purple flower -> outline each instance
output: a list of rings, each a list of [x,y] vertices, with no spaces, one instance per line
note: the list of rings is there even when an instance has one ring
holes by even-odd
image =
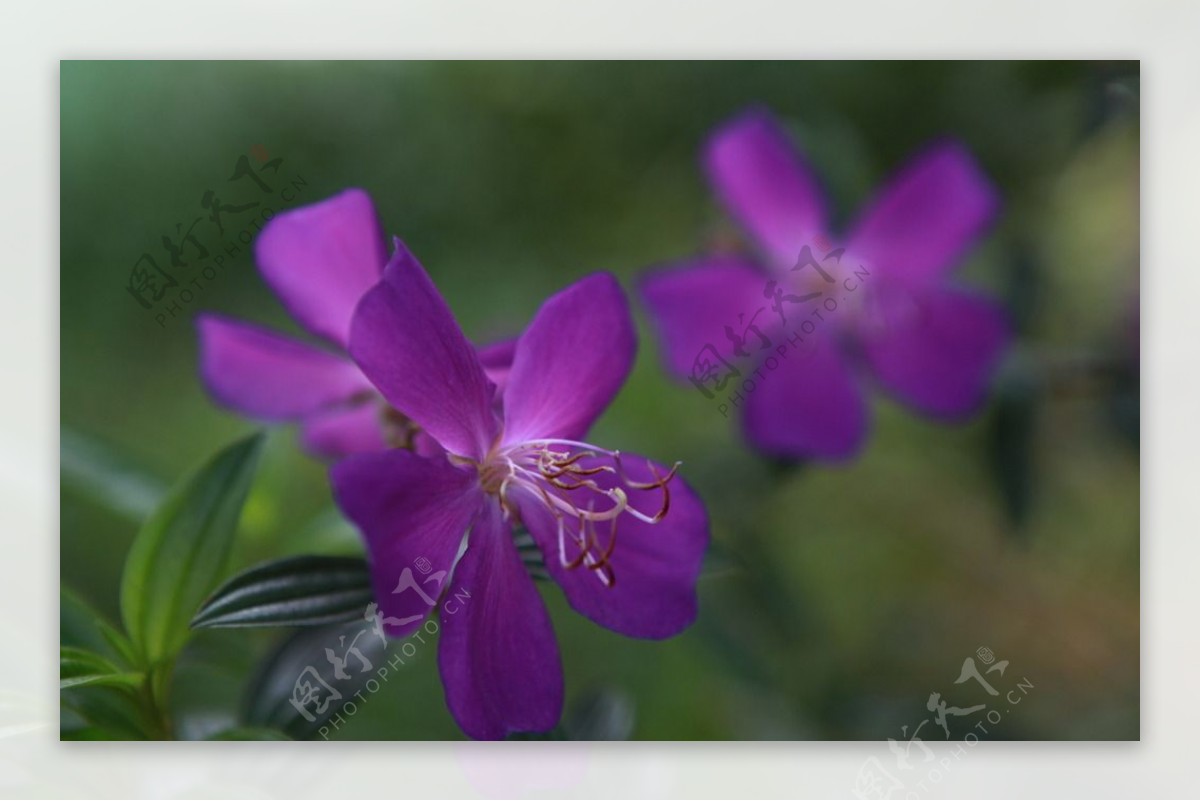
[[[432,457],[396,450],[352,456],[332,467],[336,503],[364,534],[376,596],[390,636],[407,636],[441,604],[439,663],[449,709],[463,731],[475,738],[501,738],[514,731],[547,731],[559,721],[563,699],[563,672],[549,617],[514,539],[514,525],[522,525],[573,608],[598,624],[632,637],[666,638],[688,627],[697,613],[696,582],[709,532],[702,501],[668,467],[580,441],[625,381],[636,351],[635,333],[625,298],[614,277],[597,273],[550,297],[517,342],[501,404],[475,352],[422,267],[406,252],[398,248],[378,286],[365,295],[353,319],[349,349],[354,360],[392,406],[414,421],[445,449]],[[412,566],[430,575],[417,582]]]
[[[274,217],[255,242],[256,259],[263,277],[299,324],[334,348],[318,347],[286,337],[261,327],[210,314],[197,317],[202,380],[215,400],[252,418],[269,422],[300,422],[304,447],[315,454],[330,459],[361,451],[381,450],[391,445],[427,447],[431,444],[405,417],[388,408],[369,381],[345,353],[353,311],[363,295],[378,282],[388,258],[386,240],[370,197],[360,189],[348,189],[330,199]],[[479,354],[494,381],[502,382],[512,358],[512,341],[485,347]]]
[[[993,372],[1011,337],[1003,308],[988,296],[950,284],[949,273],[989,227],[999,205],[993,189],[962,144],[941,141],[919,154],[880,191],[837,245],[829,242],[826,203],[811,169],[769,113],[756,110],[734,119],[716,132],[706,147],[706,168],[718,196],[759,247],[760,258],[718,254],[648,273],[640,288],[660,336],[668,370],[696,380],[697,371],[719,367],[725,407],[738,392],[745,436],[758,450],[785,457],[836,460],[854,456],[864,444],[869,423],[863,383],[867,375],[897,400],[926,415],[943,420],[965,419],[983,404]],[[717,348],[734,345],[733,356],[757,356],[758,373],[729,359],[730,371],[714,357]]]

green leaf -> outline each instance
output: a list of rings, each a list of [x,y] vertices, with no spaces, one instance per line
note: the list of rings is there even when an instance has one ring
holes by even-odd
[[[60,734],[60,739],[64,741],[108,741],[114,739],[112,733],[98,726],[82,726],[82,727],[64,730]]]
[[[366,560],[357,557],[299,556],[272,561],[252,568],[234,577],[223,585],[204,603],[191,622],[193,628],[320,625],[362,618],[365,609],[374,599]]]
[[[141,740],[158,738],[162,736],[156,723],[141,705],[135,695],[126,688],[93,685],[67,688],[61,692],[62,706],[76,715],[92,727],[104,732],[102,739],[128,739]],[[74,739],[68,737],[68,730],[64,730],[61,736],[65,739]]]
[[[133,672],[117,673],[99,674],[80,676],[68,679],[60,678],[60,690],[86,686],[104,686],[137,688],[144,679],[144,674]]]
[[[60,639],[62,645],[79,647],[93,651],[105,656],[112,656],[128,667],[135,667],[140,663],[129,639],[84,600],[64,587],[60,593]]]
[[[142,673],[123,671],[103,656],[82,648],[63,646],[60,651],[60,690],[92,685],[123,687],[134,689],[140,686],[145,677]]]
[[[1024,527],[1030,517],[1036,497],[1037,486],[1035,453],[1038,407],[1042,390],[1034,374],[1028,366],[1019,359],[1014,359],[998,380],[995,393],[994,410],[989,430],[988,455],[991,471],[1011,526],[1010,531],[1014,536],[1024,537]]]
[[[568,739],[584,741],[614,741],[629,740],[634,731],[635,711],[633,700],[623,691],[611,688],[603,688],[588,692],[573,703],[562,724],[562,728]]]
[[[571,705],[560,724],[548,732],[516,732],[509,735],[506,739],[517,741],[617,741],[630,739],[634,729],[635,716],[633,700],[620,689],[603,688],[586,692]]]
[[[97,619],[97,626],[104,640],[126,665],[135,666],[139,664],[138,655],[131,641],[123,634],[105,620]]]
[[[142,707],[138,692],[144,684],[145,676],[140,673],[123,671],[102,655],[83,648],[63,646],[60,652],[60,686],[62,705],[90,725],[87,739],[144,739],[155,736],[155,724]],[[67,731],[63,731],[63,739],[76,739]]]
[[[60,433],[60,467],[63,483],[82,493],[98,504],[134,521],[143,521],[165,496],[165,487],[159,479],[143,471],[99,441],[68,428],[63,428]]]
[[[352,700],[376,674],[373,670],[350,670],[348,679],[337,679],[326,655],[330,648],[344,654],[348,643],[355,643],[365,658],[374,666],[382,665],[386,659],[386,644],[371,631],[370,625],[361,620],[354,623],[302,628],[282,640],[263,662],[249,685],[241,721],[248,726],[278,728],[294,739],[307,739],[317,736],[320,727],[341,711],[343,704]],[[327,690],[320,691],[324,712],[314,704],[308,705],[310,721],[292,702],[300,684],[318,682],[336,690],[340,698],[332,698]]]
[[[186,481],[176,486],[140,530],[129,552],[122,579],[121,607],[124,624],[144,664],[153,666],[176,655],[190,635],[188,624],[193,610],[206,597],[223,572],[262,446],[262,434],[246,438],[226,448]]]
[[[525,529],[519,527],[514,534],[514,543],[517,547],[522,563],[530,577],[536,580],[549,581],[551,577],[546,567],[542,551],[533,538]]]
[[[60,591],[59,621],[60,643],[64,645],[79,647],[103,653],[110,649],[99,627],[101,617],[99,613],[75,593],[64,586]]]
[[[283,741],[292,740],[284,733],[274,729],[259,727],[235,727],[218,733],[205,739],[220,741]]]

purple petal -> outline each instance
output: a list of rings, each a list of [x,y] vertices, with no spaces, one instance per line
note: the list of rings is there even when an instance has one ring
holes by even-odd
[[[276,216],[264,227],[255,244],[256,258],[263,278],[280,298],[293,317],[313,333],[344,347],[348,339],[351,318],[358,300],[378,281],[387,257],[386,242],[370,197],[362,190],[350,189],[324,201]]]
[[[402,637],[416,629],[434,606],[445,585],[466,532],[484,501],[473,473],[455,468],[443,460],[426,459],[400,449],[349,456],[330,470],[335,499],[344,514],[360,529],[367,547],[374,592],[388,635]]]
[[[1003,308],[990,298],[950,286],[927,290],[909,299],[892,297],[889,301],[888,323],[864,338],[864,350],[869,363],[880,383],[900,400],[927,414],[948,419],[961,419],[977,411],[986,399],[990,380],[1010,339],[1010,330]]]
[[[256,326],[212,315],[202,315],[197,318],[200,352],[200,370],[204,384],[217,401],[251,417],[270,421],[291,420],[314,412],[327,406],[345,401],[357,394],[373,391],[370,384],[355,365],[347,359]]]
[[[791,349],[774,371],[763,369],[763,377],[757,379],[752,391],[745,393],[744,431],[749,441],[760,450],[782,457],[799,459],[844,460],[856,454],[865,441],[868,425],[868,413],[861,389],[851,367],[838,350],[832,336],[818,336],[798,349]]]
[[[582,437],[615,396],[631,369],[636,349],[636,337],[626,298],[615,278],[602,272],[580,280],[547,300],[519,339],[504,396],[505,420],[505,443],[520,442],[535,438],[577,438]]]
[[[510,338],[477,348],[477,353],[481,364],[487,377],[497,388],[497,393],[503,393],[507,383],[516,349],[518,338]]]
[[[431,280],[415,258],[397,240],[395,252],[385,271],[383,280],[362,299],[352,324],[350,351],[358,365],[393,407],[411,419],[452,453],[479,459],[495,440],[496,422],[492,409],[493,385],[487,380],[475,352]]]
[[[462,730],[475,739],[501,739],[514,732],[543,732],[552,729],[560,719],[563,702],[563,674],[558,649],[548,613],[513,544],[510,526],[503,518],[498,504],[488,501],[470,535],[468,548],[455,570],[452,585],[441,611],[442,630],[438,659],[448,707]]]
[[[314,414],[304,420],[302,431],[302,442],[306,450],[322,458],[339,459],[352,454],[385,450],[388,446],[383,435],[380,404],[372,402],[364,402],[352,406],[338,407]]]
[[[710,345],[722,353],[727,353],[729,343],[724,331],[727,324],[739,330],[739,315],[751,316],[767,303],[763,293],[768,280],[766,274],[750,263],[736,257],[713,256],[682,265],[649,271],[640,282],[640,292],[662,342],[663,357],[668,369],[682,377],[692,375],[697,356]]]
[[[825,200],[819,184],[800,152],[770,113],[757,109],[739,116],[718,129],[708,143],[705,160],[710,180],[727,209],[778,263],[793,263],[805,244],[810,245],[824,233],[826,222]]]
[[[678,475],[669,482],[669,507],[665,517],[652,525],[624,513],[618,520],[615,545],[607,564],[611,569],[611,584],[602,583],[598,571],[583,564],[569,568],[563,565],[564,554],[569,564],[579,557],[578,549],[568,539],[565,552],[560,552],[557,523],[537,494],[522,491],[518,497],[523,521],[543,552],[547,569],[562,589],[573,608],[596,623],[626,636],[659,639],[676,635],[692,623],[697,613],[696,583],[709,539],[709,524],[702,501]],[[610,473],[591,476],[605,489],[623,486],[633,507],[651,518],[662,508],[664,497],[660,490],[640,490],[618,483]],[[637,483],[650,483],[668,474],[668,468],[655,463],[652,472],[645,458],[623,453],[621,463],[628,477]],[[598,525],[599,535],[606,545],[610,533],[608,524]],[[578,520],[568,521],[568,536],[578,533]],[[579,463],[589,469],[602,462],[587,458]]]
[[[847,249],[854,259],[889,276],[911,283],[917,283],[937,278],[947,273],[983,234],[998,210],[998,200],[993,187],[964,146],[955,142],[944,142],[929,149],[915,158],[883,188],[863,213],[847,241]]]

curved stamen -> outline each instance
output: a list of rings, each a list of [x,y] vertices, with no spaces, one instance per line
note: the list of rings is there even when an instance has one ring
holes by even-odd
[[[478,468],[485,491],[497,495],[507,519],[519,519],[519,508],[510,496],[515,489],[525,490],[543,506],[555,521],[559,566],[568,571],[584,566],[606,586],[612,587],[616,579],[612,561],[616,551],[618,525],[622,514],[652,525],[667,517],[670,507],[670,484],[681,465],[677,462],[663,475],[649,459],[646,465],[651,480],[636,480],[630,476],[620,451],[611,451],[573,440],[544,439],[534,440],[493,452]],[[641,511],[630,500],[631,492],[656,492],[662,495],[660,507],[652,514]],[[600,536],[599,525],[608,522],[607,537]]]
[[[618,474],[623,482],[636,489],[645,490],[663,489],[663,500],[659,512],[650,519],[643,522],[656,522],[664,518],[670,510],[670,497],[669,482],[673,479],[682,463],[677,461],[664,477],[660,478],[653,463],[647,460],[647,467],[656,481],[651,482],[639,483],[629,479],[622,465],[620,451],[615,451],[614,458]]]

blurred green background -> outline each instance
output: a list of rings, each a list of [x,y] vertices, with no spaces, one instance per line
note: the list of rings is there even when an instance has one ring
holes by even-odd
[[[210,188],[232,203],[254,187],[227,183],[237,158],[257,150],[283,159],[276,183],[302,175],[298,206],[356,185],[372,193],[386,227],[417,253],[473,339],[517,332],[546,295],[593,270],[611,270],[630,288],[641,268],[692,254],[736,235],[707,191],[696,157],[710,128],[753,103],[766,103],[788,123],[826,183],[843,225],[879,182],[931,137],[949,134],[964,139],[1004,196],[1004,216],[960,276],[1004,295],[1021,332],[988,410],[965,426],[936,426],[877,396],[873,436],[862,458],[840,467],[770,463],[750,452],[710,400],[664,376],[640,309],[641,345],[635,372],[591,439],[683,465],[710,507],[715,541],[701,585],[701,619],[682,636],[661,644],[623,639],[570,612],[555,586],[543,585],[563,651],[569,708],[600,691],[625,700],[634,713],[633,737],[661,739],[901,739],[925,718],[931,691],[962,707],[988,701],[974,684],[955,685],[963,660],[984,646],[1009,663],[1001,688],[1025,678],[1034,688],[984,739],[1135,739],[1139,732],[1138,195],[1138,66],[1135,62],[807,63],[314,63],[64,62],[61,66],[61,570],[63,585],[116,620],[119,569],[150,497],[253,425],[210,403],[197,378],[193,314],[209,309],[298,333],[257,275],[247,246],[162,327],[124,291],[130,268],[144,251],[168,265],[159,240],[203,213],[200,198]],[[362,553],[354,533],[332,513],[325,468],[300,452],[293,430],[274,430],[238,536],[234,569],[291,553]],[[173,693],[182,737],[210,733],[245,703],[252,673],[286,632],[202,632],[186,652]],[[425,648],[335,735],[347,739],[460,739],[444,707],[433,648]],[[222,243],[204,222],[201,242],[215,253]],[[980,717],[952,719],[956,740]],[[921,738],[943,739],[931,722]]]

